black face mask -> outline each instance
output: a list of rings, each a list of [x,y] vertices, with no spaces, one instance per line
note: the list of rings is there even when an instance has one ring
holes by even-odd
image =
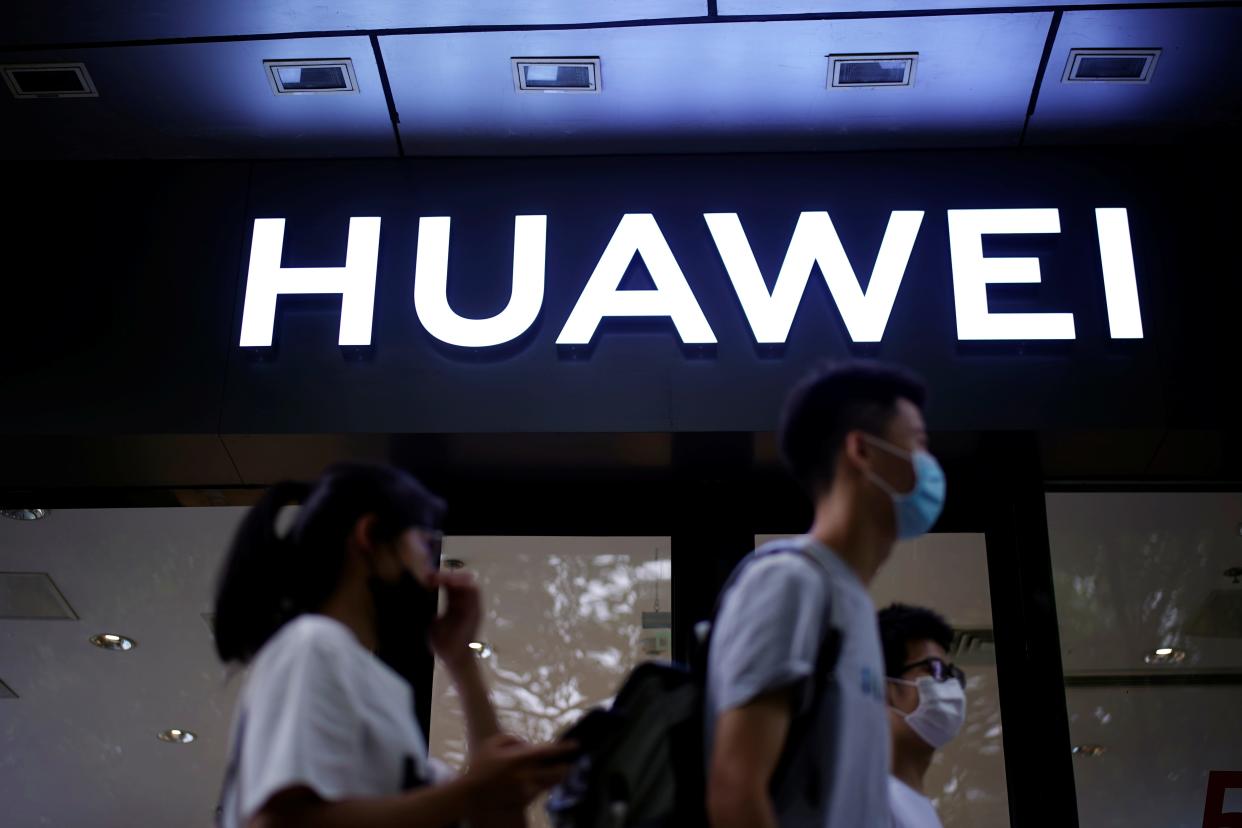
[[[428,640],[429,629],[438,612],[438,590],[425,588],[411,572],[404,570],[396,582],[385,581],[373,575],[368,581],[376,613],[377,656],[395,671],[412,683],[420,663],[426,664],[431,655]]]

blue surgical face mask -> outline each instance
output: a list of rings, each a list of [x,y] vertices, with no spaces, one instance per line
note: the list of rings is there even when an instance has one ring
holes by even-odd
[[[946,480],[943,471],[934,456],[922,449],[910,452],[871,435],[864,435],[865,439],[874,446],[911,462],[916,480],[911,491],[904,493],[897,492],[892,486],[869,469],[864,472],[869,480],[888,494],[894,503],[898,539],[912,539],[927,533],[939,517],[944,505],[946,493]]]

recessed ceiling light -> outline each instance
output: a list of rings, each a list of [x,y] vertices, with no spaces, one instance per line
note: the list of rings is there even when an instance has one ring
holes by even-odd
[[[445,569],[452,570],[459,570],[465,568],[466,564],[463,560],[454,558],[447,558],[442,560],[441,566]]]
[[[1098,757],[1104,754],[1107,750],[1103,745],[1088,744],[1084,745],[1075,745],[1070,749],[1073,756]]]
[[[897,54],[868,54],[828,55],[829,65],[828,86],[837,88],[848,87],[904,87],[913,85],[918,53]]]
[[[166,742],[182,744],[188,744],[194,741],[198,737],[192,732],[175,728],[160,732],[157,738]]]
[[[351,59],[347,58],[332,59],[294,60],[268,60],[263,63],[273,92],[279,95],[342,93],[354,93],[359,90]]]
[[[601,64],[599,58],[550,58],[516,57],[511,59],[512,70],[516,89],[521,92],[599,92],[601,85]]]
[[[26,521],[40,520],[46,517],[49,512],[45,509],[4,509],[0,511],[0,516],[13,520]]]
[[[1187,655],[1186,651],[1178,648],[1168,647],[1161,647],[1152,651],[1145,656],[1145,662],[1148,664],[1178,664],[1185,660]]]
[[[1161,49],[1071,49],[1063,77],[1064,82],[1146,83],[1151,80]]]
[[[129,638],[121,635],[110,633],[93,635],[89,640],[92,644],[102,649],[117,651],[127,651],[131,649],[135,646],[136,642]]]
[[[468,644],[468,646],[479,658],[489,658],[493,652],[489,645],[483,642],[473,641]]]
[[[47,98],[75,98],[98,97],[98,93],[84,63],[72,63],[42,64],[19,64],[0,66],[6,84],[15,98],[22,99]]]

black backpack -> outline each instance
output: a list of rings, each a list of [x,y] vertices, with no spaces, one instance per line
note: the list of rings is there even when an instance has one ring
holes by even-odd
[[[646,661],[635,668],[625,680],[609,709],[592,709],[563,737],[577,742],[582,752],[564,782],[553,789],[545,806],[554,828],[705,828],[707,824],[703,719],[709,632],[701,642],[692,667],[666,662]],[[840,633],[830,626],[820,646],[813,678],[817,694],[824,677],[834,669],[840,650]],[[804,551],[795,545],[780,545],[754,552],[737,566],[720,592],[712,620],[713,626],[722,598],[748,564],[773,554]],[[808,730],[800,721],[791,730],[784,756],[792,755],[791,744]],[[774,774],[773,788],[779,783],[784,764]]]

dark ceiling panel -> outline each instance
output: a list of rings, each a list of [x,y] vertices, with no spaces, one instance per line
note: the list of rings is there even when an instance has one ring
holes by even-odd
[[[1113,4],[1105,0],[1058,0],[1054,2],[1045,0],[718,0],[718,12],[722,15],[826,14],[830,13],[863,12],[888,13],[902,11],[977,8],[982,9],[1001,8],[1097,5],[1193,3],[1199,0],[1114,0]],[[1218,0],[1224,4],[1231,0]]]
[[[695,16],[707,14],[707,0],[627,0],[623,2],[584,2],[580,0],[370,0],[328,4],[317,0],[219,0],[170,4],[164,0],[132,0],[120,6],[88,0],[66,0],[54,3],[17,0],[0,5],[0,42],[11,44],[61,43],[199,37],[214,37],[330,31],[345,34],[358,30],[491,25],[545,25]]]
[[[43,508],[55,508],[63,503],[68,490],[79,488],[113,487],[235,486],[243,483],[221,439],[215,434],[185,435],[155,434],[127,435],[92,435],[26,436],[11,443],[0,471],[0,487],[14,490],[0,495],[0,499],[9,509],[24,503]],[[40,496],[42,490],[60,490],[54,501]]]
[[[1242,85],[1239,81],[1237,52],[1242,36],[1242,8],[1083,11],[1064,14],[1027,133],[1027,143],[1139,142],[1195,139],[1201,136],[1220,139],[1235,135],[1242,116]],[[1149,83],[1062,82],[1071,48],[1119,48],[1158,47],[1162,49]]]
[[[45,52],[0,53],[0,64],[72,61],[84,61],[99,92],[96,98],[18,100],[0,88],[0,158],[126,158],[395,156],[397,147],[373,51],[368,37],[349,37],[103,48]],[[358,83],[358,93],[275,96],[262,63],[267,59],[342,58],[352,58]]]

